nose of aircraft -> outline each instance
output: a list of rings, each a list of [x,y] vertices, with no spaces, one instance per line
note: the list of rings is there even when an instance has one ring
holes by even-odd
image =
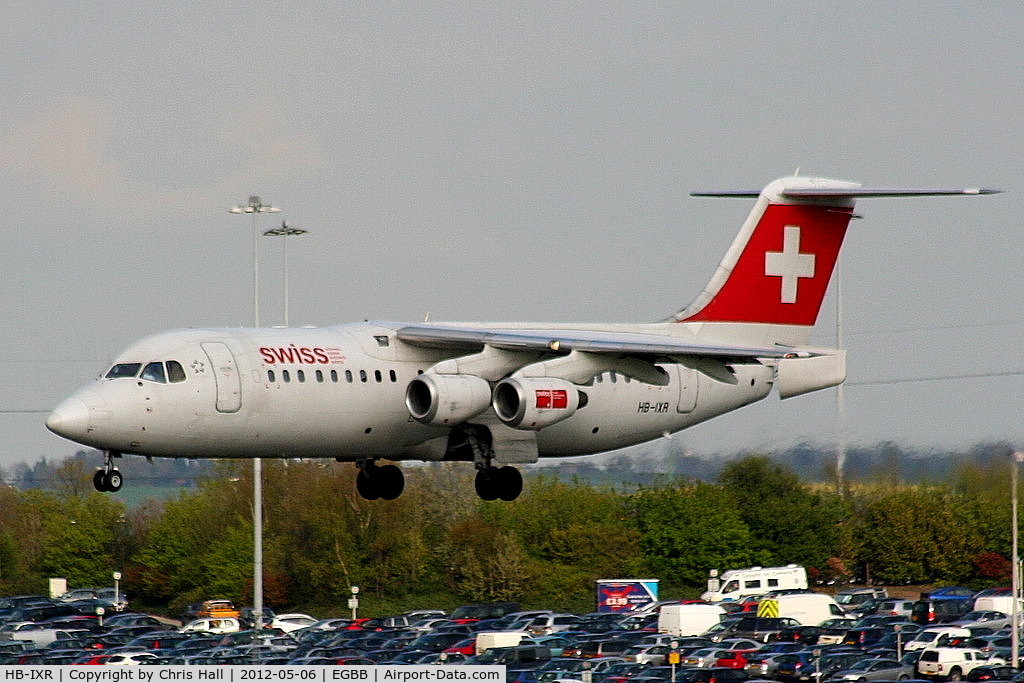
[[[84,401],[77,397],[70,397],[62,402],[51,412],[46,421],[46,425],[48,429],[58,435],[71,440],[77,440],[87,433],[90,420],[90,410]]]

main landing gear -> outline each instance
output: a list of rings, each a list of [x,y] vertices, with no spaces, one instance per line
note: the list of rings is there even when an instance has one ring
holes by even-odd
[[[487,466],[479,469],[476,476],[475,483],[476,492],[480,498],[486,501],[493,501],[499,498],[504,501],[511,501],[516,499],[521,493],[523,489],[523,481],[522,476],[518,469],[510,466],[497,467]]]
[[[115,453],[108,451],[105,455],[104,467],[96,471],[93,477],[93,484],[95,489],[100,492],[109,492],[113,493],[118,491],[122,488],[123,482],[123,477],[119,471],[113,464],[113,457],[120,457],[120,453]]]
[[[404,489],[404,476],[400,468],[394,465],[377,466],[373,461],[363,461],[356,464],[360,469],[356,479],[356,487],[359,493],[364,499],[371,500],[381,499],[386,500],[393,500],[399,497]]]

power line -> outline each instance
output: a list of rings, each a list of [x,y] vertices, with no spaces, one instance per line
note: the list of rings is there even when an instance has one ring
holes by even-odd
[[[876,386],[941,381],[968,379],[989,378],[1019,376],[1024,375],[1024,370],[1011,371],[980,373],[969,373],[953,375],[940,375],[927,377],[911,378],[901,378],[885,380],[872,380],[849,382],[843,383],[848,386]]]

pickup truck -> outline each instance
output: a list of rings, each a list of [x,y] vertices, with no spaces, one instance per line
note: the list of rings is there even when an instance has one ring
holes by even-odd
[[[956,647],[933,647],[923,649],[917,664],[918,675],[922,678],[936,680],[961,681],[975,668],[980,666],[1002,664],[1007,663],[1001,657],[995,656],[977,649]]]

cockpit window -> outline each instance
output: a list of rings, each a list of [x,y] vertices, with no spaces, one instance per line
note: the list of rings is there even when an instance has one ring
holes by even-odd
[[[134,378],[138,373],[143,364],[139,363],[122,363],[114,365],[106,374],[105,378],[109,379],[124,378]]]
[[[166,363],[168,379],[171,383],[183,382],[186,378],[185,372],[181,364],[177,361],[171,360]]]
[[[162,383],[166,383],[166,376],[163,363],[161,362],[153,362],[146,365],[141,374],[141,379]]]

